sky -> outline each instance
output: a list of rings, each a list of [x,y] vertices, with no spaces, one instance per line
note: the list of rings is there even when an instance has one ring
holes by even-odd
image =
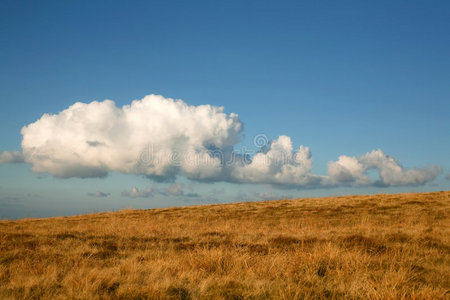
[[[339,195],[437,191],[450,189],[450,3],[446,1],[63,1],[7,1],[0,2],[0,218],[46,217],[134,208],[147,208],[305,197],[315,197]]]

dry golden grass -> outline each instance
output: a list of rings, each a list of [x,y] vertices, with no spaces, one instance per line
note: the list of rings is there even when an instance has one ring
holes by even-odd
[[[103,299],[107,298],[120,299],[298,299],[344,298],[367,299],[445,299],[450,297],[450,191],[422,194],[381,195],[288,200],[147,210],[134,210],[69,217],[0,221],[0,299]]]

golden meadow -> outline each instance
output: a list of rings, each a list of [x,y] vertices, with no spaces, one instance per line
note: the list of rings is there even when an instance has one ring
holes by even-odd
[[[450,299],[450,191],[418,194],[377,195],[285,200],[144,210],[132,210],[67,217],[0,221],[0,299],[300,299]]]

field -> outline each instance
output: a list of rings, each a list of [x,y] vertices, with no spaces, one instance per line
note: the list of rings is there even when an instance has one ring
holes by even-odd
[[[167,299],[339,299],[343,298],[366,299],[450,299],[450,191],[420,194],[376,195],[270,201],[148,210],[132,210],[67,217],[10,221],[0,221],[0,299]]]

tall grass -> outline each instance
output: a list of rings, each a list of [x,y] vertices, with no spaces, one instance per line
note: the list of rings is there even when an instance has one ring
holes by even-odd
[[[450,192],[437,193],[360,196],[287,200],[147,210],[133,210],[68,217],[11,221],[0,221],[0,299],[107,299],[304,299],[346,298],[361,299],[448,299],[450,295]]]

